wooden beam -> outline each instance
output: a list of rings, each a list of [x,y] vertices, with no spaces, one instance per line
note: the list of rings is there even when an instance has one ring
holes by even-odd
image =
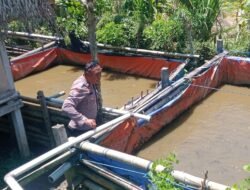
[[[1,109],[5,111],[3,112],[9,111],[7,112],[11,112],[11,116],[15,130],[16,137],[20,153],[22,157],[29,157],[30,155],[27,139],[24,127],[23,121],[20,110],[20,106],[19,103],[23,103],[18,99],[15,104],[12,100],[11,102],[10,100],[9,105],[7,104],[6,110],[3,108]],[[8,85],[8,89],[6,90],[14,90],[15,92],[15,88],[13,78],[10,67],[10,65],[7,53],[3,42],[0,39],[0,65],[4,66],[3,67],[4,72],[6,76]],[[4,107],[6,106],[5,104]]]
[[[27,140],[26,133],[25,131],[23,122],[21,114],[20,109],[16,109],[16,110],[11,112],[11,116],[15,130],[16,137],[18,144],[19,149],[22,156],[22,157],[26,158],[30,156],[30,152]]]
[[[50,139],[51,147],[54,147],[55,145],[54,139],[53,136],[52,130],[51,126],[52,128],[50,117],[48,110],[46,101],[43,91],[38,91],[37,94],[38,99],[40,100],[40,104],[42,109],[42,111],[44,122],[45,127],[46,127],[49,138]]]
[[[5,104],[0,106],[0,116],[6,115],[7,114],[13,111],[14,110],[20,109],[20,106],[21,108],[23,104],[22,103],[20,100],[15,100],[17,101],[10,101]]]

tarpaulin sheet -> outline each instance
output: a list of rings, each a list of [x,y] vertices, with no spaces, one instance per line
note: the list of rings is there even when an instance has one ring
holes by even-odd
[[[91,162],[91,161],[95,161],[92,163],[96,165],[101,164],[99,166],[103,168],[104,167],[106,168],[112,172],[117,175],[117,174],[122,177],[129,180],[131,182],[132,182],[138,186],[139,186],[144,189],[148,189],[145,187],[147,187],[149,183],[149,178],[147,177],[148,167],[147,169],[143,169],[134,165],[113,159],[108,157],[109,156],[94,154],[96,153],[92,153],[85,151],[81,156],[81,158],[86,159]]]
[[[113,70],[116,71],[129,74],[133,74],[149,78],[160,79],[161,68],[163,67],[167,67],[168,68],[170,73],[172,73],[178,66],[182,64],[181,62],[177,61],[170,61],[166,59],[162,58],[149,57],[137,56],[126,56],[108,55],[100,53],[99,52],[98,57],[100,63],[104,68],[108,68]],[[73,52],[63,49],[59,49],[60,53],[60,59],[63,60],[63,63],[68,63],[66,62],[73,63],[82,64],[87,62],[91,60],[90,54],[77,53]]]
[[[53,65],[54,62],[58,56],[55,48],[51,48],[53,49],[50,49],[37,53],[34,54],[11,62],[11,68],[14,80],[17,80],[25,77],[29,75],[37,72],[42,71],[46,69],[50,66]]]
[[[89,53],[78,53],[64,49],[60,48],[53,48],[37,53],[33,54],[24,58],[21,58],[15,61],[11,62],[11,67],[14,78],[15,81],[26,76],[33,73],[44,70],[51,66],[55,64],[70,64],[83,65],[90,61],[91,57]],[[108,55],[99,53],[98,56],[100,64],[105,68],[106,68],[123,73],[132,74],[139,76],[145,77],[149,78],[160,79],[160,73],[162,67],[167,67],[171,74],[179,65],[183,64],[182,62],[169,60],[161,58],[146,57],[140,56],[126,56]]]
[[[145,124],[141,127],[138,127],[136,122],[133,122],[129,119],[125,121],[119,126],[108,136],[101,142],[101,145],[115,149],[124,152],[128,153],[132,153],[137,150],[156,133],[163,127],[168,124],[180,115],[180,114],[193,105],[203,99],[214,89],[225,83],[234,84],[250,84],[250,59],[241,59],[237,58],[225,57],[219,65],[215,65],[209,68],[202,73],[194,77],[190,83],[189,87],[187,88],[179,98],[179,99],[169,106],[159,112],[154,114],[150,122]]]
[[[227,57],[223,59],[222,64],[224,64],[225,70],[223,74],[224,76],[224,82],[229,84],[233,84],[246,85],[250,84],[250,58],[235,57],[231,56],[232,57]]]

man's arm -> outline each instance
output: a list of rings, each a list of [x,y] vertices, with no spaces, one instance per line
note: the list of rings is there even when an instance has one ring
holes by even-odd
[[[66,98],[63,104],[62,109],[70,118],[72,120],[79,126],[83,126],[85,123],[87,119],[82,113],[78,112],[76,108],[79,103],[89,94],[89,90],[88,89],[83,87],[84,88],[77,88],[71,89],[69,96]]]

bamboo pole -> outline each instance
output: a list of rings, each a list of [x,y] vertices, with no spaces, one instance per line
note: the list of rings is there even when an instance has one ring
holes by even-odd
[[[99,48],[115,50],[129,52],[137,53],[142,54],[146,54],[158,56],[164,56],[184,58],[193,58],[197,59],[200,57],[199,55],[187,54],[176,53],[159,51],[150,50],[133,48],[127,47],[118,47],[110,45],[99,43],[97,43],[97,47]],[[49,40],[62,40],[62,38],[57,37],[53,36],[49,36],[43,35],[26,33],[22,32],[16,32],[8,31],[8,35],[19,36],[24,36],[28,38],[33,38]],[[89,45],[91,44],[87,41],[82,41],[85,45]],[[82,1],[83,3],[83,0]]]
[[[23,32],[7,31],[7,35],[9,36],[16,37],[22,37],[26,39],[32,39],[30,38],[38,39],[42,39],[46,41],[54,41],[63,40],[63,38],[52,36],[38,34]]]
[[[10,62],[12,62],[20,59],[31,55],[35,53],[39,52],[45,49],[47,49],[56,45],[56,42],[54,41],[52,42],[51,42],[42,46],[43,47],[40,47],[31,51],[29,51],[21,55],[11,59]]]

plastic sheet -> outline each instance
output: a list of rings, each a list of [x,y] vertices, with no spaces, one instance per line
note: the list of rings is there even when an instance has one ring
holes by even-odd
[[[13,75],[15,81],[29,75],[37,72],[42,71],[53,65],[58,64],[84,65],[92,59],[89,53],[78,53],[64,49],[60,48],[53,48],[37,53],[31,55],[12,62],[11,65]],[[161,58],[150,57],[136,56],[126,56],[108,55],[100,53],[98,56],[100,64],[105,68],[106,68],[123,73],[131,74],[135,75],[149,78],[160,79],[160,73],[162,67],[167,67],[171,74],[182,62],[169,60]]]

